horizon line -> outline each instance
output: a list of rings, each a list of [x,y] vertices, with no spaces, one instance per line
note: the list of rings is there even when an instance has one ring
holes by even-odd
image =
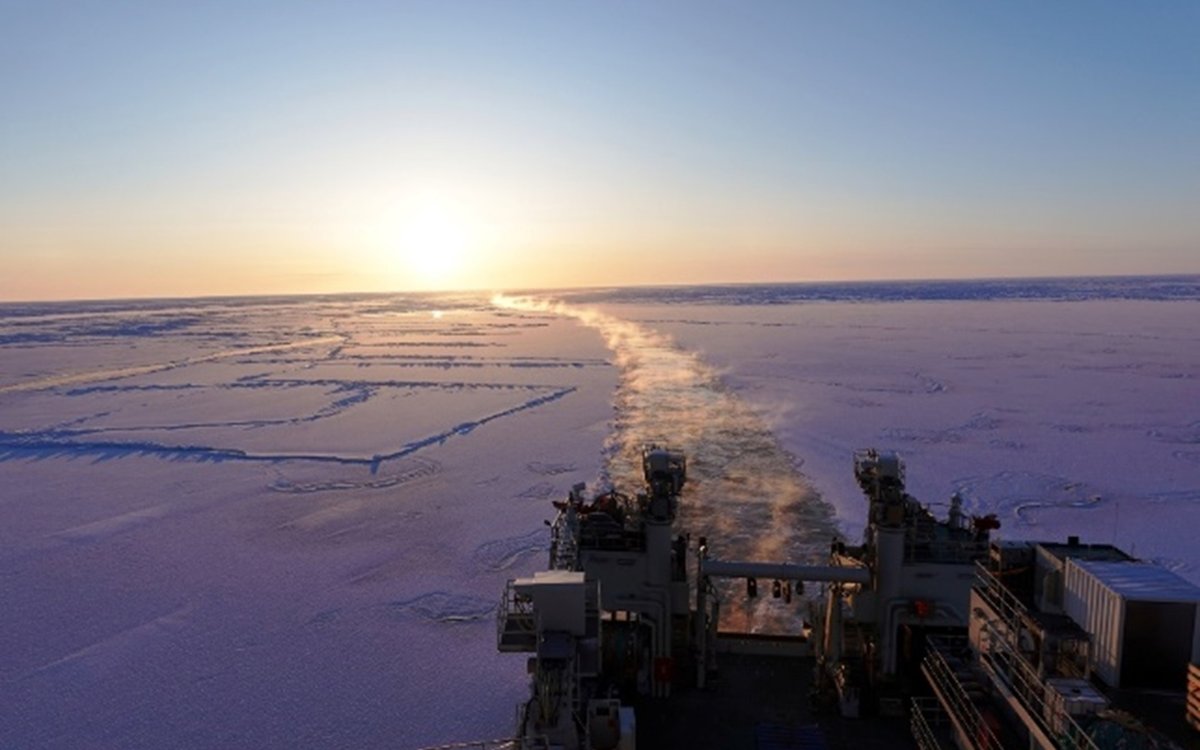
[[[1200,271],[1189,272],[1132,274],[1127,273],[1074,275],[1070,274],[1038,275],[887,278],[716,282],[636,282],[620,284],[574,285],[499,288],[479,287],[436,289],[351,290],[316,292],[310,291],[255,293],[167,294],[156,296],[147,295],[75,298],[37,298],[0,300],[0,306],[37,304],[135,302],[160,300],[195,301],[222,300],[343,297],[379,297],[395,295],[426,296],[453,295],[481,295],[592,291],[619,289],[678,289],[711,287],[812,286],[942,283],[989,282],[1047,282],[1060,280],[1182,279],[1193,278],[1200,279]]]

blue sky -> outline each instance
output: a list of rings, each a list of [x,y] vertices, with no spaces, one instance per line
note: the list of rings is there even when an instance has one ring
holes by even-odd
[[[779,280],[1200,272],[1200,3],[487,3],[5,2],[0,9],[0,264],[0,299],[99,296]]]

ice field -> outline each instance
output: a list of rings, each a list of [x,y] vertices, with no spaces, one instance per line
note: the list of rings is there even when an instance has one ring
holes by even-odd
[[[668,442],[689,452],[690,475],[682,521],[724,557],[813,559],[838,533],[857,538],[864,510],[849,467],[853,448],[898,448],[908,461],[911,492],[934,507],[959,491],[971,513],[998,513],[1003,537],[1115,541],[1200,583],[1200,553],[1192,538],[1200,523],[1200,278],[1179,278],[588,290],[556,294],[355,296],[0,305],[0,748],[408,747],[505,735],[526,689],[523,657],[495,653],[494,610],[505,580],[544,566],[550,503],[577,481],[634,486],[636,450],[646,441]],[[742,616],[754,627],[787,621],[769,600]]]

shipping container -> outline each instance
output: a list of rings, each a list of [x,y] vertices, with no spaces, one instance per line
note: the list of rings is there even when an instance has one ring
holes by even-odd
[[[1182,689],[1186,683],[1187,665],[1200,657],[1200,632],[1196,608],[1200,603],[1200,588],[1158,566],[1135,562],[1090,561],[1070,558],[1064,566],[1063,604],[1067,614],[1091,636],[1090,660],[1093,671],[1110,687],[1128,687]]]

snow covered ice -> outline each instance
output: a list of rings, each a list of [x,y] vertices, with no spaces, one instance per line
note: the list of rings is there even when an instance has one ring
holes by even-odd
[[[63,306],[5,311],[0,462],[3,608],[0,612],[0,747],[404,747],[451,738],[506,733],[525,684],[520,665],[495,653],[492,610],[507,577],[540,561],[547,543],[546,504],[580,478],[598,476],[616,379],[603,343],[569,319],[522,316],[470,299],[375,298],[242,301],[73,311]]]
[[[1200,509],[1200,278],[599,290],[518,297],[404,295],[4,305],[0,314],[0,747],[405,747],[506,735],[526,689],[523,658],[494,652],[494,610],[505,580],[544,565],[550,502],[579,480],[633,485],[635,448],[645,441],[670,442],[687,450],[693,471],[682,520],[721,556],[812,559],[836,532],[858,537],[864,508],[849,467],[853,448],[896,448],[906,456],[912,493],[934,506],[959,491],[971,513],[999,513],[1002,537],[1115,541],[1200,583],[1200,557],[1192,540]],[[767,610],[742,615],[766,623]]]

